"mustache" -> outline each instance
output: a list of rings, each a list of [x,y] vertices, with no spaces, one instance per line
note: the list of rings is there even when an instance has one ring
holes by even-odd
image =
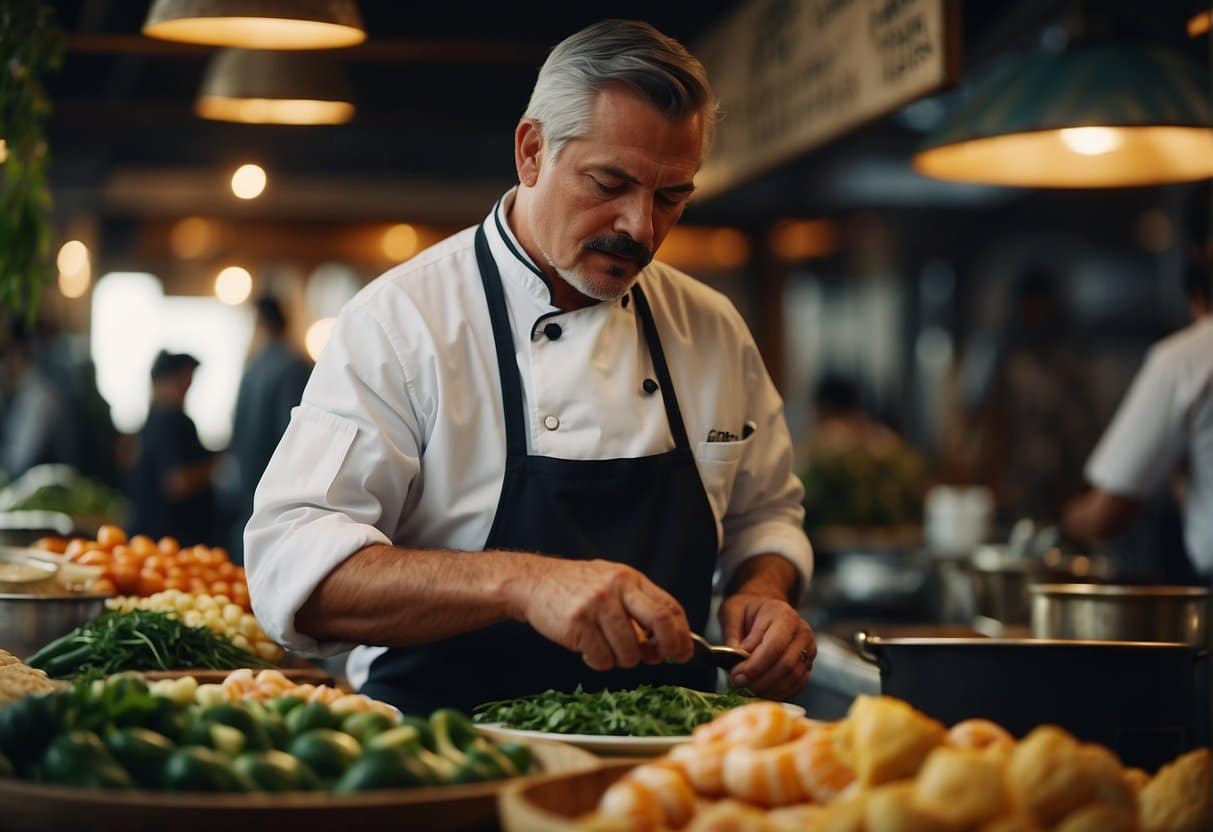
[[[634,260],[641,269],[647,266],[654,256],[646,247],[636,242],[626,235],[604,236],[591,238],[585,245],[585,249],[612,255],[625,257]]]

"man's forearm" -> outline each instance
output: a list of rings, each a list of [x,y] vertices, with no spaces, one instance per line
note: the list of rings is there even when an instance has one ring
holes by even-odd
[[[296,629],[319,640],[340,641],[389,646],[406,646],[449,637],[521,616],[520,599],[529,580],[527,576],[540,558],[534,555],[504,551],[474,552],[405,549],[375,544],[360,550],[341,564],[323,580],[296,615]]]
[[[782,599],[795,605],[800,593],[800,573],[792,562],[783,556],[776,554],[763,554],[749,558],[738,567],[724,592],[725,597],[738,594],[750,594]]]

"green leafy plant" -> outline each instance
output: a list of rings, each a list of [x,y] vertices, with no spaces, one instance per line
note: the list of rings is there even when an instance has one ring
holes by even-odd
[[[45,179],[49,154],[45,134],[45,122],[50,106],[41,78],[60,64],[63,50],[63,34],[55,23],[53,10],[48,4],[34,0],[0,3],[0,137],[6,144],[7,160],[0,164],[0,310],[23,310],[31,320],[35,316],[42,286],[55,275],[47,256],[52,232],[48,216],[52,198]]]

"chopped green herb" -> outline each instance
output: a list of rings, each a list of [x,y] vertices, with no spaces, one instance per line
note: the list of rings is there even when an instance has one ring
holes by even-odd
[[[642,685],[632,690],[585,692],[579,687],[572,693],[551,690],[525,697],[481,704],[474,709],[474,720],[481,723],[498,723],[508,728],[566,734],[660,737],[689,735],[696,726],[709,722],[724,711],[755,700],[746,692],[731,691],[723,694],[706,693],[676,686],[655,686]]]

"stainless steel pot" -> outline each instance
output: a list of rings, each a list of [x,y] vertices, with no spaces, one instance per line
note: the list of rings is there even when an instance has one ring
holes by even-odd
[[[43,646],[104,612],[107,595],[45,596],[0,593],[0,647],[24,660]]]
[[[1181,643],[1208,648],[1209,589],[1199,587],[1067,584],[1036,584],[1028,588],[1032,598],[1031,632],[1037,638]]]

